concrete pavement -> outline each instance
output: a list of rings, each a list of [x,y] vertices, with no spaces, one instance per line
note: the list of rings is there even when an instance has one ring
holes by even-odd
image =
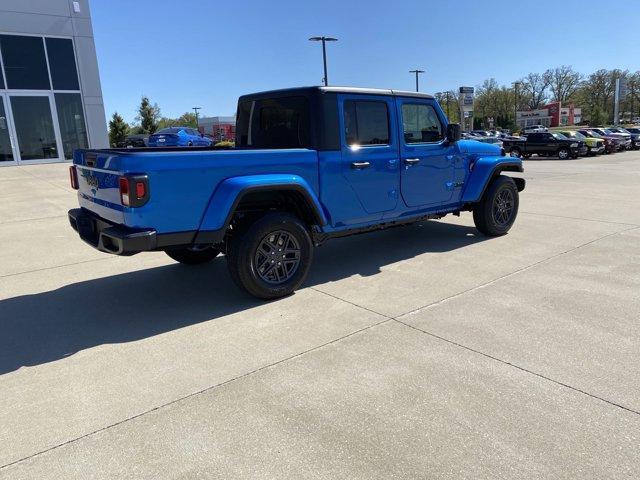
[[[319,250],[306,287],[286,300],[261,303],[238,292],[227,277],[223,257],[204,267],[185,268],[157,252],[122,259],[100,253],[83,244],[67,224],[65,212],[77,202],[68,185],[66,164],[0,168],[0,410],[0,479],[71,478],[633,478],[640,476],[640,332],[640,153],[627,153],[568,161],[526,161],[527,188],[521,197],[520,215],[510,235],[492,240],[476,234],[470,215],[329,242]]]

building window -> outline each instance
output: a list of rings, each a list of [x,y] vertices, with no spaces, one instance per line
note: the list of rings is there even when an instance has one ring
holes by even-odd
[[[7,88],[11,89],[40,90],[48,90],[51,88],[48,74],[43,41],[42,37],[38,37],[7,35],[0,35],[0,48],[2,55],[6,77]]]
[[[70,39],[52,38],[46,38],[45,40],[52,82],[54,90],[79,90],[79,85],[74,52],[73,44]]]
[[[79,148],[88,148],[87,134],[86,129],[82,106],[82,102],[80,94],[70,93],[55,93],[55,99],[63,150],[66,159],[73,159],[73,150]]]
[[[386,102],[374,101],[356,101],[348,100],[344,102],[345,137],[347,145],[384,145],[389,144],[389,125],[387,105]]]
[[[10,100],[18,142],[21,160],[31,160],[53,158],[57,159],[58,155],[50,106],[48,96],[11,96]]]
[[[418,143],[438,142],[444,139],[443,128],[437,114],[432,106],[424,104],[405,104],[402,105],[403,128],[405,143],[409,144]]]

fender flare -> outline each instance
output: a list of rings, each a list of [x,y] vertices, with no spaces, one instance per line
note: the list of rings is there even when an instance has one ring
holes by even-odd
[[[477,203],[482,197],[491,180],[503,171],[524,172],[522,161],[513,157],[480,157],[474,163],[461,200],[464,203]],[[525,184],[524,179],[515,179],[519,191],[523,191]]]
[[[327,218],[320,202],[312,188],[305,179],[297,175],[281,174],[263,174],[227,178],[219,184],[213,193],[201,220],[199,228],[194,243],[221,243],[228,227],[239,204],[245,196],[251,193],[261,191],[293,191],[302,195],[311,211],[317,225],[322,226],[327,225]]]

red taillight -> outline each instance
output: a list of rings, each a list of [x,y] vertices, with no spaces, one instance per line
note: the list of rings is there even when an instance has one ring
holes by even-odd
[[[144,182],[136,182],[135,187],[136,194],[136,198],[139,200],[144,198],[146,194],[146,186]]]
[[[146,175],[128,175],[119,178],[119,186],[121,201],[122,205],[128,207],[140,207],[144,205],[148,202],[150,196],[149,191],[148,179]]]
[[[119,184],[120,196],[122,205],[126,206],[130,206],[129,187],[129,182],[128,178],[124,177],[119,177]]]
[[[70,182],[72,188],[78,191],[79,187],[79,186],[77,174],[77,170],[75,166],[76,165],[73,165],[69,167]]]

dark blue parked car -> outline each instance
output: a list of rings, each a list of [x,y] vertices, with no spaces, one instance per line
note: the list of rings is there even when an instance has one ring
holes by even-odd
[[[190,127],[168,127],[160,130],[150,136],[148,143],[149,147],[180,146],[184,146],[188,147],[195,146],[209,146],[212,144],[211,139],[205,137],[195,129]]]

